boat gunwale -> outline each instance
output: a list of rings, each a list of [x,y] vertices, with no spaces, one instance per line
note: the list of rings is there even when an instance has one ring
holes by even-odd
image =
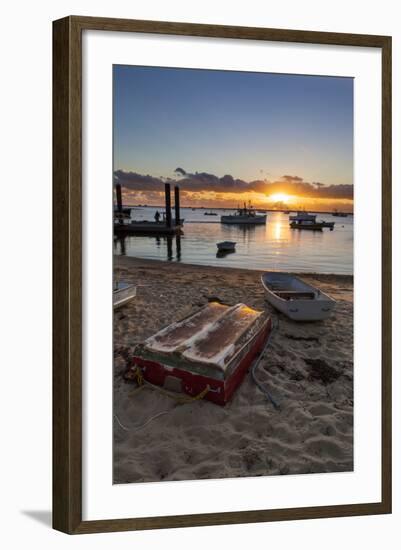
[[[301,299],[297,300],[297,304],[305,304],[309,305],[312,303],[325,302],[329,302],[335,304],[338,302],[325,292],[304,281],[297,276],[289,275],[287,273],[279,272],[265,272],[261,274],[261,282],[264,289],[276,299],[280,301],[284,304],[288,304],[289,300],[287,300],[278,295],[271,289],[267,285],[264,280],[265,276],[269,274],[288,275],[288,277],[301,283],[316,293],[314,299]]]

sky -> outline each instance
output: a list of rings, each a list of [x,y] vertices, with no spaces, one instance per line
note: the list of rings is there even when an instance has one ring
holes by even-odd
[[[349,78],[148,67],[113,66],[114,179],[122,184],[124,201],[130,204],[142,203],[161,204],[165,180],[180,185],[184,206],[232,206],[249,199],[257,206],[273,206],[282,203],[291,206],[316,206],[352,210],[353,182],[353,79]]]

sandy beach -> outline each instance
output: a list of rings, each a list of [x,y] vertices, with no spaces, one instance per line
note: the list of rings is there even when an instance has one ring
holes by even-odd
[[[327,321],[314,323],[295,323],[278,313],[266,302],[258,271],[181,264],[114,256],[115,278],[137,284],[137,296],[131,303],[116,312],[114,318],[114,483],[145,482],[168,480],[202,479],[270,475],[349,471],[353,469],[353,277],[342,275],[301,274],[300,278],[317,286],[337,300],[335,312]],[[203,400],[182,404],[146,386],[138,389],[135,382],[125,382],[123,375],[137,344],[165,326],[194,312],[215,298],[227,304],[244,303],[257,309],[266,309],[280,323],[272,338],[270,347],[258,367],[258,377],[279,404],[279,409],[275,409],[248,375],[225,408]]]

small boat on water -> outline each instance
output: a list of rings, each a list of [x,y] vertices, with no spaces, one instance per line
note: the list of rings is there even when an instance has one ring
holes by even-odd
[[[287,273],[273,272],[266,272],[261,277],[262,284],[266,292],[266,299],[278,310],[294,321],[317,321],[327,319],[334,309],[336,301],[315,287],[306,283],[297,277]]]
[[[136,295],[136,287],[135,285],[122,282],[116,282],[114,287],[113,296],[113,309],[117,309],[125,305],[133,299]]]
[[[296,215],[292,215],[289,217],[290,221],[298,221],[296,222],[303,221],[315,221],[316,219],[316,215],[312,214],[307,213],[309,212],[303,211],[298,211]]]
[[[219,252],[234,252],[235,250],[236,242],[228,241],[225,241],[217,243],[217,247]]]
[[[332,216],[339,217],[348,217],[348,213],[344,212],[341,212],[337,210],[335,210],[332,212]]]
[[[204,215],[209,216],[217,216],[217,213],[213,212],[209,211],[211,212],[204,212]]]
[[[324,228],[328,228],[333,231],[335,222],[327,222],[322,220],[316,221],[317,216],[305,213],[307,216],[299,215],[300,213],[296,216],[290,216],[290,227],[293,229],[304,229],[309,230],[320,231]]]
[[[238,208],[236,214],[225,215],[221,216],[220,220],[222,224],[249,224],[253,225],[266,224],[267,215],[257,215],[254,209],[250,205],[247,207],[245,203],[243,208]]]
[[[317,223],[319,223],[321,224],[323,228],[328,228],[332,230],[333,229],[334,229],[335,222],[329,222],[322,220],[321,221]]]
[[[322,222],[304,221],[301,221],[297,222],[291,222],[289,226],[293,229],[303,229],[315,231],[320,231],[324,228],[328,228],[332,231],[334,228],[334,223],[327,222],[321,221]]]

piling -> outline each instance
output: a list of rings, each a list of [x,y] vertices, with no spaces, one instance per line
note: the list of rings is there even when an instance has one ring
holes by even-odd
[[[181,237],[179,233],[177,233],[176,236],[176,256],[177,260],[180,260],[181,258]]]
[[[122,198],[121,185],[122,184],[118,183],[116,185],[116,192],[117,208],[119,213],[121,214],[122,212]]]
[[[167,239],[167,256],[169,261],[171,261],[173,258],[173,246],[172,248],[173,237],[169,235],[165,238]]]
[[[166,182],[165,187],[165,198],[166,218],[166,225],[169,229],[172,225],[171,206],[171,205],[170,184]]]
[[[175,222],[176,226],[180,226],[180,194],[179,187],[175,185],[174,192],[174,198],[175,204],[174,202],[175,210]]]

